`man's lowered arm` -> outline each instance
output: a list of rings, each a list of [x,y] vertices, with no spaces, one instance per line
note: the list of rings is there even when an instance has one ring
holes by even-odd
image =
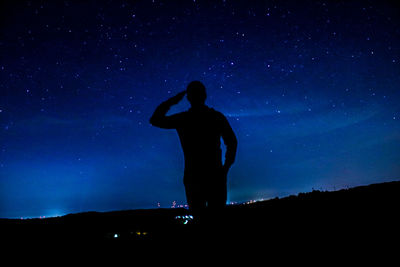
[[[222,132],[222,136],[224,143],[226,146],[225,160],[223,168],[225,170],[226,174],[229,170],[229,169],[234,162],[235,160],[237,148],[237,139],[229,123],[225,117],[224,116]]]

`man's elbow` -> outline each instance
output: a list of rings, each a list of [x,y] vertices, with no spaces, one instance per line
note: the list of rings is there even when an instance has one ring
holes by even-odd
[[[164,118],[156,117],[152,116],[154,117],[151,117],[149,121],[151,125],[156,127],[165,129],[169,129],[168,124],[166,122]]]
[[[154,116],[153,116],[149,119],[149,123],[153,126],[159,127],[159,123],[160,124],[158,119]]]

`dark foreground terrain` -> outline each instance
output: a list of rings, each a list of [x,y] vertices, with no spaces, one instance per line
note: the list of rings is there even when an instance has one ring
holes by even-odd
[[[307,243],[320,248],[332,249],[333,245],[351,247],[392,246],[398,247],[400,188],[400,181],[396,181],[330,192],[316,191],[254,203],[228,206],[224,211],[212,214],[200,221],[192,218],[186,209],[169,209],[135,210],[108,212],[90,212],[78,214],[72,214],[56,218],[19,220],[0,219],[0,233],[2,242],[35,243],[44,242],[48,244],[57,244],[63,241],[67,244],[104,243],[114,245],[149,247],[164,245],[182,247],[194,244],[212,244],[225,247],[276,247],[283,246],[300,247]]]

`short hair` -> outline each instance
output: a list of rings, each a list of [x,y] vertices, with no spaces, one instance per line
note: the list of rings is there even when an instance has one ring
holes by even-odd
[[[187,87],[187,98],[189,102],[193,105],[194,104],[204,104],[205,101],[207,96],[206,93],[206,89],[204,85],[204,84],[199,81],[191,81]]]

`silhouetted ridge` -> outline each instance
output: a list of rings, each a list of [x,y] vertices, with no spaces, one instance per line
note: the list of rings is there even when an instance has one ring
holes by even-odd
[[[224,212],[213,214],[201,221],[197,221],[190,215],[186,209],[161,209],[133,210],[109,212],[91,212],[67,215],[55,218],[18,220],[14,219],[0,219],[2,240],[12,239],[17,240],[86,241],[127,242],[131,244],[153,244],[157,242],[172,242],[181,238],[188,240],[195,240],[199,238],[217,239],[221,241],[235,243],[260,241],[279,242],[304,238],[322,241],[338,240],[351,237],[353,241],[361,242],[365,239],[378,238],[393,238],[398,231],[399,220],[397,214],[400,197],[400,181],[389,182],[334,191],[315,191],[248,204],[231,205],[226,208]]]

